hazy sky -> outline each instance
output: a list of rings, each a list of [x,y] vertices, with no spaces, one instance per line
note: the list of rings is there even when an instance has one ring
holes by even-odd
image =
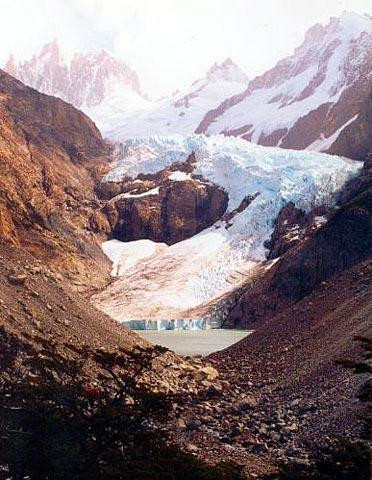
[[[75,51],[107,48],[124,60],[138,72],[144,90],[154,97],[186,86],[201,76],[215,62],[230,57],[251,77],[261,73],[282,57],[291,54],[293,50],[302,40],[306,29],[317,22],[326,23],[329,17],[338,15],[344,10],[372,14],[372,0],[116,0],[0,0],[1,25],[0,30],[0,65],[2,66],[11,52],[18,58],[23,59],[39,51],[43,44],[56,37],[67,56]]]

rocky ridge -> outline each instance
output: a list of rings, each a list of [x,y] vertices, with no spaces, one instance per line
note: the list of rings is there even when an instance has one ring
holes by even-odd
[[[100,104],[110,92],[108,90],[110,82],[116,82],[121,85],[130,87],[137,95],[142,95],[139,79],[137,74],[129,66],[113,57],[109,52],[102,50],[96,53],[76,53],[69,64],[64,58],[57,40],[55,39],[43,47],[39,55],[34,55],[32,59],[17,63],[11,54],[4,68],[6,72],[42,93],[59,97],[78,108],[94,107]]]

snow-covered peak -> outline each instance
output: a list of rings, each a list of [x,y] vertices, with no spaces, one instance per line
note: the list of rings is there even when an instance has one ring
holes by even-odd
[[[216,63],[209,69],[206,75],[206,78],[211,81],[223,81],[240,82],[244,84],[248,84],[248,78],[242,69],[231,60],[231,58],[227,58],[224,62],[220,63],[221,64]]]
[[[40,81],[46,80],[46,78],[41,79],[40,77],[46,77],[48,72],[52,69],[64,67],[67,68],[67,65],[60,49],[57,39],[55,39],[44,45],[38,55],[33,55],[31,59],[21,63],[17,63],[13,54],[10,55],[3,69],[10,74],[17,77],[25,83],[28,83],[24,80],[29,80],[29,84],[37,89],[37,87],[31,83],[35,83],[36,77]]]
[[[124,62],[116,57],[106,50],[95,52],[78,52],[73,55],[71,62],[66,62],[56,39],[44,46],[39,54],[26,61],[17,63],[12,54],[4,67],[6,71],[28,85],[44,93],[56,96],[93,115],[93,118],[101,127],[105,119],[99,115],[105,115],[110,109],[105,103],[113,106],[118,104],[124,113],[130,108],[142,106],[147,102],[141,90],[140,83],[137,73]]]
[[[239,91],[240,91],[248,85],[249,79],[242,69],[229,58],[226,59],[226,60],[220,63],[215,62],[208,70],[203,77],[193,82],[191,86],[185,91],[178,91],[174,97],[182,100],[183,97],[189,96],[202,90],[212,84],[219,84],[219,88],[223,91],[224,88],[229,89],[229,85],[235,85]]]
[[[371,33],[372,25],[371,17],[353,12],[344,11],[339,17],[331,17],[328,23],[325,25],[318,23],[306,30],[304,43],[319,42],[323,41],[326,35],[335,35],[340,38],[344,36],[359,36],[362,32]]]
[[[370,17],[347,12],[336,18],[331,18],[327,25],[316,24],[306,32],[303,43],[297,47],[292,55],[279,61],[275,67],[250,81],[245,92],[223,102],[207,113],[195,132],[212,134],[221,133],[240,136],[255,143],[281,146],[285,148],[306,148],[320,138],[328,138],[343,126],[358,113],[361,104],[360,99],[366,94],[372,70],[372,22]]]
[[[94,107],[102,103],[108,97],[117,92],[118,88],[123,88],[123,91],[129,88],[135,94],[142,96],[138,75],[125,63],[111,55],[104,49],[97,53],[79,53],[75,54],[72,60],[70,68],[70,77],[75,87],[71,94],[74,95],[73,103],[82,107]]]
[[[63,62],[63,57],[62,57],[60,48],[58,42],[57,38],[54,38],[52,41],[44,45],[38,58],[42,58],[47,61],[51,60],[60,63],[58,62]]]
[[[358,14],[354,12],[348,11],[344,11],[338,19],[337,19],[340,26],[345,29],[352,30],[359,33],[363,32],[372,33],[372,17],[366,14],[364,15]]]
[[[304,72],[308,71],[309,82],[320,70],[324,76],[327,72],[332,76],[328,82],[338,83],[344,75],[344,64],[348,56],[353,55],[357,42],[363,42],[363,37],[369,37],[367,44],[371,45],[372,21],[368,17],[345,11],[340,17],[332,17],[326,26],[315,24],[306,32],[303,43],[295,49],[293,55],[279,61],[275,67],[262,75],[253,79],[250,85],[251,89],[274,86],[285,83],[289,79],[295,79]],[[368,54],[368,49],[363,53]],[[310,70],[311,66],[315,71]]]
[[[172,96],[147,105],[126,115],[117,116],[117,122],[111,122],[111,128],[109,126],[110,122],[106,122],[107,126],[103,131],[105,135],[114,140],[126,138],[145,138],[153,135],[186,134],[193,133],[206,113],[224,100],[245,90],[248,84],[248,79],[245,73],[229,58],[220,64],[215,63],[206,73],[203,77],[197,80],[188,88],[182,91],[176,91]]]

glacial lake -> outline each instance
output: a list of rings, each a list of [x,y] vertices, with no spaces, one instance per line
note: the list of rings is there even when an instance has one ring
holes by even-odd
[[[154,344],[158,344],[166,347],[181,355],[188,356],[202,355],[204,356],[209,354],[226,348],[244,338],[252,332],[247,330],[208,329],[198,329],[194,330],[135,330],[139,335]]]

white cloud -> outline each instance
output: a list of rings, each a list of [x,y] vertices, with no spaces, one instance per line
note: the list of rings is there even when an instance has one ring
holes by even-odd
[[[337,15],[343,10],[371,13],[370,0],[240,0],[0,0],[1,25],[0,34],[0,64],[4,63],[11,52],[18,58],[26,58],[39,50],[44,43],[56,36],[68,56],[77,50],[108,48],[136,69],[140,76],[144,89],[154,95],[159,95],[187,85],[202,75],[214,61],[221,61],[229,55],[252,77],[270,67],[280,58],[291,53],[294,47],[300,43],[306,29],[316,22],[326,22],[331,15]]]

